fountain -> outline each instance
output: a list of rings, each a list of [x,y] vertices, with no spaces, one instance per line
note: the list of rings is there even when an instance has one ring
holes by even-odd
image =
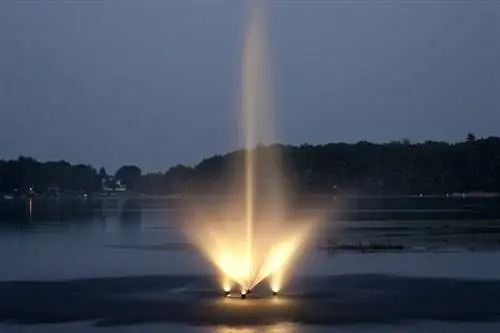
[[[285,177],[284,164],[278,149],[260,145],[273,143],[272,109],[266,52],[265,33],[265,4],[261,2],[251,12],[246,31],[242,65],[242,94],[241,107],[243,124],[244,156],[236,156],[228,172],[233,180],[222,199],[199,201],[189,206],[190,215],[184,224],[186,235],[218,270],[220,274],[220,282],[225,296],[229,296],[231,290],[235,287],[239,288],[241,298],[245,298],[262,280],[268,280],[273,295],[277,295],[289,276],[293,261],[308,242],[317,220],[312,218],[293,218],[291,212],[291,190]]]

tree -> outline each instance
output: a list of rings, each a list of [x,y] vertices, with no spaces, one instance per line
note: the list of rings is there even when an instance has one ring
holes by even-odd
[[[72,173],[71,177],[72,181],[72,186],[71,184],[72,189],[79,191],[91,192],[100,189],[100,180],[99,176],[94,168],[88,165],[78,165],[72,168]]]
[[[141,178],[142,171],[139,167],[132,165],[126,165],[121,167],[117,170],[115,174],[115,178],[116,178],[126,185],[128,189],[133,190],[137,190],[139,187],[139,182]]]
[[[165,172],[164,177],[164,182],[166,189],[166,193],[183,193],[190,189],[190,186],[195,176],[196,176],[194,171],[192,168],[182,165],[178,165],[170,168]],[[202,173],[198,175],[202,177],[206,174]],[[203,181],[203,179],[199,177],[198,181]]]
[[[106,171],[104,167],[101,167],[99,171],[99,176],[101,180],[104,179],[106,179],[108,176]]]
[[[412,143],[396,142],[381,144],[362,142],[356,144],[334,143],[323,145],[281,146],[259,146],[257,155],[273,158],[274,154],[285,155],[286,176],[295,183],[297,191],[318,192],[323,191],[331,193],[336,186],[344,191],[352,191],[358,193],[399,194],[438,194],[473,191],[500,192],[500,138],[477,138],[471,133],[465,141],[456,143],[436,142]],[[145,193],[190,193],[215,191],[225,188],[244,172],[245,150],[239,150],[207,158],[194,167],[180,165],[172,167],[164,173],[153,173],[142,176],[141,169],[134,165],[122,166],[116,173],[116,177],[131,189]],[[100,168],[99,172],[89,165],[73,165],[64,161],[39,162],[26,156],[15,160],[0,160],[0,193],[22,193],[32,185],[36,192],[44,193],[51,187],[58,187],[62,192],[99,190],[100,180],[107,177],[106,169]],[[260,170],[257,162],[258,175],[274,175]]]

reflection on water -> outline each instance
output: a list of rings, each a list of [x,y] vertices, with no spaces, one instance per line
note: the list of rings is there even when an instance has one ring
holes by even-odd
[[[0,261],[2,265],[0,280],[27,280],[113,276],[125,276],[151,274],[213,274],[212,268],[195,251],[191,251],[178,227],[175,201],[166,199],[124,199],[112,198],[101,200],[35,200],[18,200],[0,201]],[[372,254],[340,253],[329,255],[323,252],[314,252],[309,260],[301,266],[299,275],[309,275],[375,273],[420,276],[458,277],[500,279],[499,252],[477,252],[467,253],[376,253]],[[349,221],[343,224],[332,222],[331,232],[342,237],[363,237],[364,241],[374,233],[392,231],[394,226],[400,228],[410,223],[397,221],[392,225],[370,222],[374,228],[367,228],[364,222]],[[415,221],[410,227],[412,233],[427,232],[426,223]],[[457,228],[443,226],[442,230],[451,231]],[[490,232],[490,238],[494,240],[495,233]]]
[[[144,203],[139,199],[119,199],[119,198],[96,200],[67,200],[55,199],[49,200],[28,198],[20,200],[0,201],[0,230],[14,230],[39,228],[43,227],[45,231],[56,230],[62,225],[84,226],[97,222],[105,229],[108,223],[112,224],[117,222],[121,223],[124,228],[132,232],[139,230],[142,222],[144,213],[149,213],[156,212],[156,215],[167,215],[168,210],[175,209],[172,204],[167,201],[162,202],[158,202],[156,207],[145,207]]]
[[[96,327],[89,323],[84,322],[80,323],[36,325],[8,325],[0,326],[0,332],[4,328],[6,332],[17,333],[57,333],[76,332],[80,333],[95,332],[122,333],[164,333],[168,332],[189,333],[219,333],[224,332],[228,333],[267,332],[283,333],[287,332],[296,333],[399,333],[427,333],[431,332],[454,333],[485,333],[498,332],[499,328],[499,324],[495,322],[482,322],[464,323],[423,321],[425,322],[386,325],[382,324],[368,324],[364,325],[360,324],[348,326],[324,326],[302,325],[286,323],[269,326],[260,326],[253,328],[239,327],[213,327],[164,324],[134,325],[108,328]]]
[[[177,231],[176,219],[172,215],[171,209],[176,208],[167,200],[151,200],[110,198],[99,200],[73,200],[55,199],[47,200],[35,198],[31,200],[0,200],[0,262],[4,263],[0,275],[0,279],[48,279],[66,277],[88,277],[110,275],[152,274],[176,270],[179,274],[194,272],[197,264],[184,264],[180,254],[184,240]],[[165,265],[173,260],[180,262],[177,266]],[[10,254],[16,253],[15,258]]]
[[[181,245],[184,240],[177,230],[175,215],[170,211],[176,206],[165,201],[117,200],[82,200],[78,201],[34,200],[0,202],[0,280],[46,280],[111,276],[189,274],[197,275],[209,273],[211,268],[193,251],[183,251]],[[477,252],[473,253],[426,253],[360,254],[352,253],[329,256],[316,253],[308,266],[300,270],[304,275],[389,274],[423,277],[445,277],[479,279],[500,279],[500,253]],[[162,325],[126,326],[115,328],[109,328],[109,332],[223,332],[230,333],[263,332],[322,332],[381,332],[492,332],[499,331],[497,323],[480,324],[428,323],[405,326],[389,326],[361,325],[335,327],[309,326],[284,322],[265,326],[217,326],[213,327]],[[250,306],[258,305],[263,315],[282,305],[288,306],[294,302],[293,297],[265,299],[245,303],[238,299],[219,298],[222,314],[225,306],[237,306],[241,308],[241,316],[246,315]],[[0,328],[10,332],[85,332],[103,329],[92,327],[93,323],[72,323],[68,324],[28,326],[17,325]]]
[[[413,198],[393,198],[389,199],[373,198],[345,198],[337,200],[333,206],[338,208],[331,217],[336,221],[396,221],[463,220],[492,220],[500,218],[500,197],[498,198],[469,198],[465,199],[431,198],[427,199]],[[135,220],[141,216],[141,211],[159,211],[163,212],[174,210],[182,203],[175,199],[159,198],[128,198],[111,197],[100,199],[36,199],[0,200],[0,227],[19,225],[30,220],[34,222],[47,221],[54,222],[85,221],[97,219],[105,220],[110,218],[112,219]]]
[[[218,327],[214,327],[213,330],[214,333],[287,333],[302,332],[299,325],[291,323],[278,323],[273,325],[265,326],[261,326],[253,328],[246,327],[242,328],[236,327],[228,327],[224,326]]]
[[[34,199],[30,198],[28,200],[28,208],[29,222],[33,221],[32,220],[33,208],[33,200]]]
[[[266,326],[260,326],[252,328],[245,327],[241,328],[235,327],[221,327],[205,328],[179,329],[178,332],[190,332],[237,333],[300,333],[390,333],[426,333],[430,332],[457,333],[467,333],[471,332],[482,333],[488,333],[498,331],[500,325],[496,322],[456,323],[433,321],[424,321],[422,322],[410,322],[402,324],[362,324],[343,326],[325,326],[303,325],[292,323],[282,323]]]

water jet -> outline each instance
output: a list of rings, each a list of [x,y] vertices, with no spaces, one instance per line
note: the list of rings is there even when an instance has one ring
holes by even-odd
[[[184,226],[187,236],[200,251],[219,271],[220,280],[225,292],[229,281],[239,285],[242,300],[263,280],[270,278],[277,291],[289,277],[293,262],[310,239],[316,220],[309,217],[291,218],[291,191],[287,184],[281,155],[282,151],[279,146],[262,146],[274,142],[271,114],[272,109],[269,84],[265,37],[265,8],[262,1],[251,11],[245,33],[242,64],[241,100],[243,152],[234,155],[235,159],[227,173],[233,181],[220,201],[196,202],[189,207],[189,216]]]

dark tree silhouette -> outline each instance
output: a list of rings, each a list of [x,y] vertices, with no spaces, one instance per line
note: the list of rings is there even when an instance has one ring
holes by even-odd
[[[336,143],[338,144],[289,146],[275,145],[257,149],[272,149],[279,152],[288,161],[289,177],[297,182],[299,191],[335,193],[342,191],[353,193],[359,192],[367,194],[442,194],[458,192],[500,192],[500,138],[492,137],[479,140],[470,134],[464,142],[454,143],[438,142],[412,143],[408,140],[379,144],[364,142],[354,144]],[[176,186],[169,188],[167,192],[175,190],[193,188],[197,185],[210,183],[212,188],[225,185],[224,172],[229,164],[242,163],[243,150],[222,156],[218,155],[204,160],[188,172],[178,172],[183,166],[178,166],[169,170],[168,184],[175,182]]]
[[[314,145],[304,144],[300,146],[273,145],[269,147],[258,146],[259,154],[272,150],[285,158],[288,175],[296,185],[295,190],[312,193],[336,193],[341,192],[371,194],[435,194],[458,193],[478,191],[500,193],[500,137],[478,138],[471,134],[463,142],[453,143],[427,141],[423,143],[412,143],[406,140],[379,144],[360,142],[355,144],[337,143],[322,145]],[[130,165],[121,167],[114,175],[126,184],[130,190],[153,194],[183,193],[203,191],[217,191],[226,187],[232,175],[227,170],[243,170],[244,150],[239,150],[223,155],[218,155],[204,159],[194,167],[179,165],[170,168],[165,172],[142,174],[139,167]],[[20,157],[16,160],[0,161],[0,192],[7,193],[16,192],[24,192],[32,186],[36,192],[43,193],[50,187],[57,187],[64,191],[82,191],[91,192],[100,190],[100,179],[107,176],[104,167],[97,172],[93,167],[86,165],[72,165],[64,161],[40,162],[28,157]]]
[[[467,142],[472,142],[476,141],[476,136],[474,134],[470,133],[467,136]]]
[[[126,185],[128,189],[133,190],[140,188],[140,184],[139,184],[141,177],[142,172],[140,168],[136,166],[130,165],[120,167],[115,174],[115,178],[120,180]]]
[[[108,176],[106,171],[104,167],[101,167],[99,170],[99,177],[102,179],[106,179]]]
[[[42,163],[30,158],[20,157],[16,160],[4,161],[0,161],[0,192],[18,192],[22,193],[26,192],[29,188],[33,188],[35,192],[42,193],[46,192],[50,187],[56,187],[66,191],[92,192],[98,190],[100,186],[99,176],[93,167],[86,165],[72,165],[64,161]]]

